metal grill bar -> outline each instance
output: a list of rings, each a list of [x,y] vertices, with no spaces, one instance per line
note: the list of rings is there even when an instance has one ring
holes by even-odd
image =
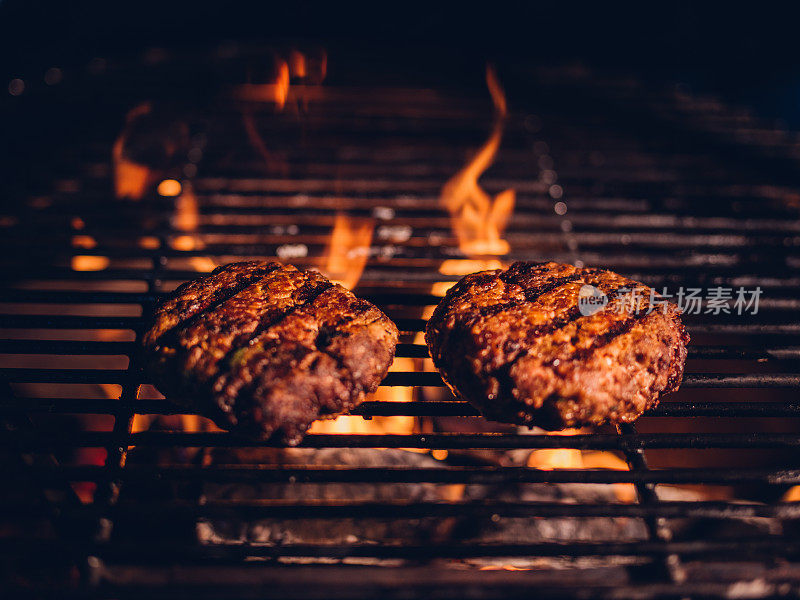
[[[355,518],[389,519],[467,517],[484,517],[497,514],[502,517],[577,518],[593,517],[730,519],[775,518],[790,520],[800,519],[800,510],[795,503],[783,503],[774,505],[750,504],[732,504],[725,502],[664,502],[644,504],[572,504],[536,502],[522,503],[489,502],[481,503],[414,503],[394,504],[385,502],[377,503],[294,503],[288,504],[272,501],[234,501],[207,503],[199,506],[192,502],[143,502],[132,506],[120,505],[101,510],[91,507],[66,508],[66,513],[75,518],[90,518],[98,514],[113,519],[133,518],[145,511],[163,511],[166,516],[178,517],[248,519],[332,519]],[[46,514],[49,507],[30,504],[14,504],[2,503],[0,507],[20,516]]]
[[[597,543],[591,542],[561,543],[453,545],[405,545],[401,546],[349,545],[338,546],[300,545],[271,546],[234,544],[217,544],[210,546],[163,544],[147,548],[140,544],[91,544],[79,548],[87,554],[101,554],[111,560],[116,559],[131,560],[137,564],[160,563],[180,555],[185,563],[234,562],[255,558],[283,559],[300,558],[327,558],[340,559],[349,558],[408,559],[421,562],[437,558],[513,557],[596,556],[631,556],[662,557],[672,555],[696,557],[720,555],[757,558],[766,553],[789,551],[796,552],[800,545],[795,538],[741,539],[733,541],[701,541],[664,543],[641,541],[626,543]],[[0,554],[29,551],[40,552],[64,548],[59,545],[26,539],[0,540]]]
[[[160,400],[139,400],[129,403],[104,399],[18,397],[0,403],[0,414],[45,412],[49,413],[90,414],[110,414],[130,410],[139,414],[163,415],[196,414],[195,412]],[[669,401],[647,412],[648,417],[800,417],[800,403],[766,402],[753,403],[737,402],[714,402],[710,403]],[[456,401],[394,402],[377,402],[367,401],[352,410],[350,414],[369,418],[379,416],[405,416],[428,417],[437,416],[460,417],[479,417],[479,412],[466,402]]]
[[[98,369],[43,369],[5,368],[0,371],[7,380],[13,382],[82,383],[134,383],[143,384],[149,382],[130,370]],[[746,388],[751,387],[794,388],[800,385],[800,374],[747,374],[735,375],[708,373],[687,375],[682,385],[687,388]],[[399,372],[395,371],[388,374],[380,385],[386,386],[410,386],[443,387],[444,385],[439,374],[422,372]]]
[[[616,435],[608,434],[588,434],[563,437],[559,436],[504,434],[460,434],[439,433],[435,434],[307,434],[298,447],[308,448],[409,448],[432,449],[468,449],[561,448],[587,450],[614,450],[670,448],[700,449],[705,448],[792,448],[800,445],[800,437],[796,434],[722,434],[718,433],[686,434],[669,433]],[[277,443],[248,439],[225,433],[195,433],[149,431],[131,434],[123,441],[128,445],[142,445],[156,447],[283,447]],[[36,434],[21,431],[8,433],[5,437],[7,443],[15,447],[29,449],[43,449],[63,447],[104,447],[116,443],[118,436],[108,432],[53,433],[45,439]]]
[[[153,467],[127,466],[117,472],[117,477],[134,485],[157,479],[168,481],[271,483],[402,483],[419,482],[424,483],[494,485],[512,483],[624,484],[629,483],[722,485],[740,483],[754,483],[781,486],[800,484],[800,469],[676,468],[665,470],[629,471],[574,469],[542,470],[518,467],[487,467],[475,468],[451,467],[447,469],[371,467],[350,468],[338,467],[323,468],[297,467],[293,468],[264,466],[250,467],[246,466],[202,468],[198,467]],[[106,469],[96,466],[68,467],[55,468],[31,467],[32,472],[41,471],[52,480],[83,481],[94,481],[105,476]],[[21,470],[5,466],[3,472],[18,476]]]

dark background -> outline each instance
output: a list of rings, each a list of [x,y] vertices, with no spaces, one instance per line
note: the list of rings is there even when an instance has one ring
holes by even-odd
[[[478,60],[492,59],[520,63],[579,61],[594,66],[633,72],[639,76],[683,81],[698,91],[715,91],[756,107],[764,116],[780,118],[795,128],[800,128],[800,57],[797,38],[799,10],[772,3],[612,2],[505,2],[464,3],[380,2],[345,4],[337,2],[284,2],[280,3],[175,1],[84,1],[0,0],[0,72],[5,79],[39,77],[47,67],[84,63],[95,56],[123,57],[151,46],[187,48],[230,40],[250,40],[280,43],[287,40],[317,43],[340,55],[355,57],[377,77],[419,83],[457,77]]]
[[[102,126],[104,117],[117,119],[108,130],[119,129],[119,116],[144,99],[148,88],[134,85],[142,74],[158,78],[141,59],[147,49],[163,48],[198,65],[226,42],[275,48],[326,48],[329,57],[327,82],[332,84],[433,86],[463,89],[472,94],[485,94],[484,63],[496,62],[502,75],[512,69],[524,73],[526,65],[588,65],[594,72],[617,73],[655,82],[681,83],[690,93],[717,93],[731,104],[748,106],[779,128],[800,130],[800,55],[797,39],[800,10],[763,2],[744,4],[673,2],[541,2],[427,3],[418,1],[355,3],[288,1],[278,3],[231,0],[224,2],[149,0],[0,0],[0,195],[1,205],[45,187],[57,164],[58,149]],[[187,71],[157,87],[163,99],[177,92],[182,100],[212,98],[209,77]],[[116,70],[118,79],[82,88],[89,67],[97,57],[115,65],[138,65],[139,73]],[[62,70],[64,83],[46,86],[43,75],[53,66]],[[14,98],[7,89],[14,77],[25,81],[24,94]],[[224,73],[224,79],[241,82],[244,73]]]

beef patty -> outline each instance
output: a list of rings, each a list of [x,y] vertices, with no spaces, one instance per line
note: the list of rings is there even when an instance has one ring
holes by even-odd
[[[646,410],[655,406],[661,394],[679,389],[689,339],[677,308],[653,292],[646,286],[604,269],[578,268],[566,264],[517,262],[508,269],[469,274],[448,291],[428,322],[425,337],[435,364],[452,390],[478,408],[489,419],[552,429],[633,421]]]
[[[275,262],[240,262],[217,268],[210,276],[183,284],[158,306],[152,325],[143,337],[144,365],[161,391],[214,420],[219,426],[263,439],[277,434],[285,443],[297,444],[315,419],[336,416],[358,405],[367,393],[375,391],[393,360],[398,334],[397,328],[378,308],[314,271],[304,271]]]

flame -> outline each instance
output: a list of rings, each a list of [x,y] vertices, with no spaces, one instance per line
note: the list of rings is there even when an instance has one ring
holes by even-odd
[[[171,223],[174,228],[180,231],[187,232],[193,232],[197,230],[199,226],[199,203],[191,185],[188,182],[184,188],[180,188],[181,184],[177,182],[179,187],[179,195],[176,200],[175,205],[175,213],[171,219]]]
[[[196,232],[200,224],[200,217],[199,204],[190,182],[182,183],[175,181],[180,190],[175,202],[175,212],[171,219],[171,223],[174,229],[187,233],[183,235],[178,235],[170,240],[170,245],[173,249],[181,251],[189,251],[202,249],[205,245]],[[209,272],[218,266],[215,261],[208,257],[202,256],[193,256],[188,259],[193,269],[199,272]],[[164,180],[162,184],[171,180]]]
[[[245,84],[237,87],[233,95],[238,99],[253,102],[272,102],[279,111],[284,108],[289,93],[290,81],[290,73],[286,61],[279,60],[277,64],[275,80],[271,83],[265,84]],[[266,164],[268,171],[286,175],[288,171],[288,165],[281,159],[275,156],[268,148],[258,129],[252,108],[243,109],[242,117],[244,127],[251,144],[261,156]]]
[[[290,82],[290,72],[288,64],[283,60],[278,60],[276,64],[276,75],[274,80],[269,83],[263,83],[257,84],[249,83],[238,85],[234,90],[234,96],[236,99],[250,102],[265,102],[274,103],[278,110],[282,110],[284,107],[289,94]]]
[[[274,100],[278,108],[282,109],[285,105],[289,90],[290,80],[290,73],[287,63],[282,61],[279,65],[277,78],[274,84]]]
[[[457,237],[460,249],[465,256],[486,255],[503,255],[509,252],[509,243],[502,238],[502,234],[514,209],[516,194],[514,189],[505,190],[493,198],[481,187],[478,181],[481,175],[491,166],[501,143],[507,112],[506,98],[492,66],[487,66],[486,80],[495,108],[495,118],[492,131],[486,143],[481,147],[472,160],[443,186],[439,202],[451,214],[451,226]]]
[[[401,435],[413,433],[416,429],[415,417],[406,416],[374,417],[368,420],[360,416],[353,416],[343,415],[334,419],[320,420],[314,422],[308,432],[312,434],[375,434],[382,435],[397,434]],[[379,397],[371,397],[370,400],[387,401],[391,400]],[[379,390],[375,395],[380,396],[386,395]]]
[[[340,212],[336,216],[320,269],[331,279],[349,289],[353,289],[357,284],[369,258],[375,222],[372,218],[355,218]],[[342,434],[410,434],[420,431],[416,417],[406,416],[374,417],[369,420],[359,416],[341,416],[332,420],[318,420],[310,428],[309,433]],[[414,388],[397,386],[399,387],[381,387],[374,393],[369,396],[369,400],[384,402],[413,402]],[[395,359],[391,370],[410,371],[415,369],[414,359],[402,357]],[[406,450],[421,451],[416,448]]]
[[[116,198],[127,198],[137,200],[143,198],[149,185],[152,181],[153,173],[147,166],[133,162],[124,156],[124,149],[127,137],[125,129],[116,139],[112,148],[112,159],[114,175],[114,189]],[[149,103],[143,103],[129,111],[126,117],[126,124],[130,124],[137,117],[150,113],[152,108]]]
[[[442,275],[461,276],[478,271],[502,268],[506,266],[500,258],[511,250],[503,234],[514,209],[516,197],[515,189],[508,189],[492,197],[479,185],[479,178],[493,163],[501,143],[507,112],[506,98],[493,68],[487,65],[486,81],[494,106],[495,115],[493,127],[488,139],[467,165],[446,182],[441,191],[440,204],[450,213],[452,229],[458,241],[459,248],[466,258],[444,260],[438,269]],[[603,469],[628,470],[627,463],[611,452],[590,452],[573,449],[542,449],[531,452],[527,460],[528,467],[545,470],[564,469]],[[635,489],[632,484],[614,484],[614,491],[621,502],[635,502]],[[432,287],[433,295],[442,295],[452,286],[452,282],[439,282]],[[581,430],[570,429],[549,435],[577,435]],[[510,566],[488,568],[516,568]],[[431,313],[427,312],[422,316],[429,317]]]
[[[502,236],[514,208],[516,197],[515,189],[508,189],[498,194],[493,198],[481,187],[478,181],[482,174],[492,165],[501,142],[507,113],[506,98],[493,68],[487,64],[486,81],[495,109],[494,124],[489,138],[467,165],[446,182],[441,191],[440,203],[451,215],[451,227],[457,238],[460,250],[468,259],[447,259],[440,264],[439,272],[444,275],[462,276],[473,272],[502,268],[506,265],[500,260],[492,257],[506,255],[511,247]],[[432,293],[442,297],[451,286],[452,282],[439,282],[433,285]]]
[[[242,110],[243,125],[251,144],[263,158],[269,172],[286,176],[288,172],[288,165],[285,160],[270,151],[258,129],[254,115],[254,108],[252,104],[265,103],[272,104],[278,112],[283,111],[291,97],[291,107],[298,113],[301,106],[307,108],[313,86],[321,84],[327,73],[327,54],[322,50],[317,57],[309,55],[293,48],[286,59],[281,58],[275,59],[275,77],[270,83],[247,83],[236,86],[233,91],[233,97],[237,100],[248,103]],[[304,82],[302,84],[292,83],[292,80]]]
[[[305,78],[307,75],[307,64],[305,55],[296,49],[294,49],[290,52],[290,56],[289,60],[291,64],[291,71],[293,76],[300,78]]]
[[[207,431],[220,431],[214,426],[210,426],[206,420],[195,414],[166,415],[138,414],[134,415],[131,424],[131,433],[138,433],[149,430],[156,422],[163,423],[167,428],[187,433],[195,433]]]
[[[586,451],[577,449],[558,448],[533,450],[527,458],[527,466],[541,470],[574,469],[586,469],[629,470],[628,464],[620,457],[610,452],[604,451]],[[620,502],[631,503],[636,501],[636,492],[633,484],[621,483],[612,484],[614,492]],[[568,429],[561,431],[549,432],[548,435],[556,435],[569,436],[587,433],[587,430],[575,429]]]
[[[793,486],[785,493],[781,499],[782,502],[800,502],[800,486]]]
[[[331,235],[324,255],[325,259],[321,269],[327,277],[349,289],[353,289],[358,282],[369,258],[371,241],[374,229],[374,220],[369,218],[353,218],[341,213],[337,213]]]

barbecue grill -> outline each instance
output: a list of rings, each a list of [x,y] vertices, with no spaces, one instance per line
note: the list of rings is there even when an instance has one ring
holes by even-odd
[[[516,207],[504,235],[511,251],[500,260],[550,260],[608,267],[660,289],[731,287],[763,290],[757,314],[687,314],[691,343],[683,387],[634,425],[559,435],[486,423],[470,405],[452,398],[429,363],[420,334],[442,284],[460,277],[442,272],[445,261],[482,260],[463,255],[439,198],[441,187],[485,140],[492,123],[492,103],[484,90],[365,87],[328,78],[322,85],[292,78],[284,107],[234,93],[248,64],[273,56],[266,49],[226,45],[206,55],[153,51],[134,61],[95,60],[50,84],[31,81],[3,101],[24,127],[46,106],[57,112],[52,118],[86,122],[87,97],[102,103],[81,135],[55,145],[39,165],[41,189],[17,187],[3,215],[2,400],[2,551],[5,579],[16,592],[122,598],[147,593],[154,597],[385,598],[479,598],[544,596],[637,598],[797,596],[800,590],[797,529],[800,470],[798,307],[800,223],[799,138],[744,111],[675,86],[567,67],[499,70],[510,103],[500,152],[480,183],[491,194],[514,188]],[[296,451],[223,433],[156,395],[139,369],[136,341],[155,302],[178,284],[229,261],[265,257],[323,270],[332,251],[331,233],[342,218],[372,227],[365,246],[348,247],[350,261],[365,260],[355,290],[392,316],[402,333],[397,362],[378,395],[353,411],[357,422],[399,417],[416,424],[407,432],[311,432]],[[445,532],[381,540],[386,530],[311,540],[298,524],[311,519],[333,532],[346,523],[450,524]],[[593,452],[612,466],[539,464],[529,458],[542,450]],[[123,161],[146,180],[140,197],[112,197]],[[146,101],[151,121],[145,134],[124,134],[125,115]],[[334,486],[341,490],[380,487],[380,499],[302,495]],[[166,134],[182,138],[170,155],[150,157]],[[531,527],[549,523],[570,533],[537,538]],[[336,449],[353,453],[346,463],[322,460]],[[484,531],[505,524],[518,534],[489,536]],[[281,539],[259,536],[257,527],[283,531]],[[594,524],[615,534],[582,535]],[[112,159],[115,140],[129,148]],[[624,501],[611,489],[636,492]],[[463,533],[466,523],[485,530]],[[373,461],[391,454],[392,465]]]

